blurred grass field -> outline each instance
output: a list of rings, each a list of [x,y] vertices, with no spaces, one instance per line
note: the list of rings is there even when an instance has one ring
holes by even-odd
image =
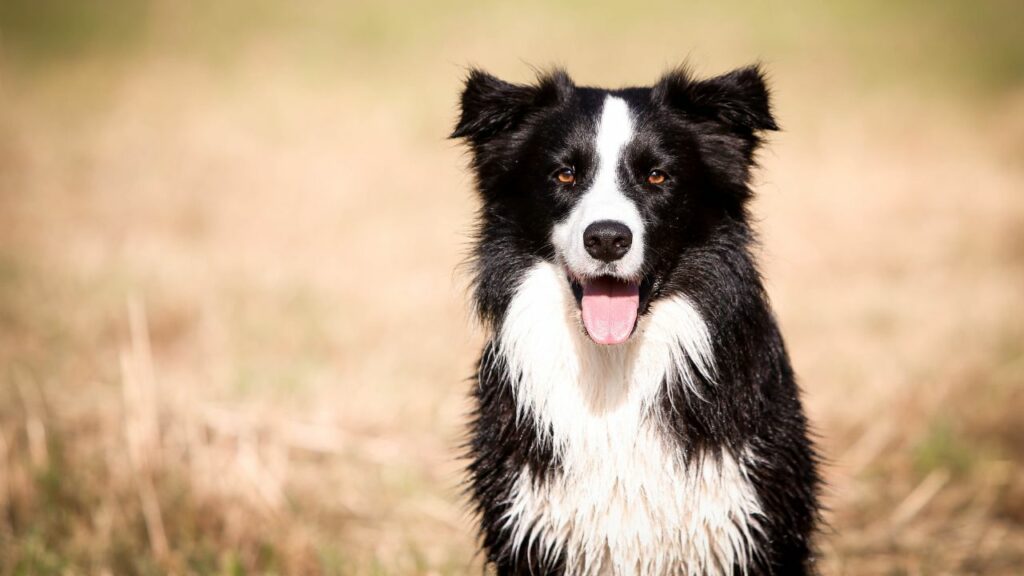
[[[825,574],[1018,574],[1024,567],[1024,48],[1019,31],[1024,9],[1019,2],[712,4],[471,3],[341,3],[0,0],[0,574],[480,574],[472,523],[460,494],[460,452],[470,375],[481,335],[468,319],[463,262],[475,205],[462,151],[447,139],[465,66],[475,63],[511,80],[530,80],[532,66],[565,65],[580,84],[645,84],[685,58],[706,75],[761,59],[770,72],[781,125],[763,154],[757,188],[763,267],[828,465],[828,526],[819,539]]]

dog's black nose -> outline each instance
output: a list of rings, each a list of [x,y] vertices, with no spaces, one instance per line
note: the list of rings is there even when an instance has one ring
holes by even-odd
[[[585,248],[592,257],[605,262],[610,262],[620,259],[629,251],[632,240],[632,233],[628,226],[620,222],[608,220],[593,222],[585,230],[583,236]]]

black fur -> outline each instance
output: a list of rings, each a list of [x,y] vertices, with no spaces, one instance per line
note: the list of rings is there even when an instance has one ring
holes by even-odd
[[[640,304],[643,315],[656,300],[682,292],[694,302],[711,330],[718,373],[715,383],[698,380],[701,399],[678,401],[684,391],[665,387],[662,407],[682,453],[714,454],[750,445],[759,459],[747,463],[764,512],[764,533],[749,574],[799,574],[813,572],[812,538],[818,519],[819,475],[794,375],[751,252],[755,239],[747,211],[750,176],[764,131],[777,129],[762,71],[750,66],[712,79],[696,80],[683,68],[669,73],[652,87],[607,90],[576,86],[563,71],[543,75],[532,85],[509,84],[477,69],[470,73],[461,99],[461,116],[452,135],[468,143],[481,204],[474,254],[474,301],[479,316],[492,331],[498,331],[519,279],[537,260],[555,260],[549,231],[571,209],[577,189],[585,188],[596,159],[587,138],[605,96],[612,93],[626,100],[636,116],[635,138],[627,148],[619,179],[630,184],[624,192],[637,204],[645,223],[647,236],[643,272],[647,289]],[[489,562],[502,574],[562,573],[562,558],[541,566],[536,549],[523,549],[514,557],[502,519],[517,472],[527,465],[537,477],[558,473],[560,464],[552,449],[541,441],[533,421],[518,417],[508,370],[490,342],[479,363],[470,445],[470,491],[481,522],[482,542]],[[559,184],[551,175],[561,165],[574,165],[578,180],[572,189]],[[668,167],[669,181],[663,186],[650,186],[641,176],[654,167]]]

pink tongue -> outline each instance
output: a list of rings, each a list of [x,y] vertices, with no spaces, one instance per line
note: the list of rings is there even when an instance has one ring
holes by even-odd
[[[582,314],[584,324],[589,335],[596,343],[610,345],[625,342],[631,334],[636,322],[639,303],[639,284],[626,282],[609,277],[601,277],[583,283]]]

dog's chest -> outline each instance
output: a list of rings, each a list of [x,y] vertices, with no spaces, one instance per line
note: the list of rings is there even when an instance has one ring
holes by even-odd
[[[524,468],[511,492],[506,522],[514,547],[537,547],[541,555],[564,558],[570,574],[700,574],[729,573],[734,564],[745,565],[753,553],[753,535],[761,509],[746,470],[749,454],[692,454],[684,460],[681,446],[659,421],[665,382],[682,390],[695,378],[691,365],[704,375],[714,372],[707,330],[695,309],[684,299],[659,303],[642,323],[632,341],[616,347],[598,347],[579,333],[565,281],[546,264],[538,264],[526,277],[511,304],[499,338],[499,348],[509,368],[519,412],[530,413],[544,442],[550,442],[561,464],[544,478],[533,478],[530,468]]]
[[[563,468],[541,480],[533,477],[528,469],[523,470],[513,491],[509,519],[514,541],[524,544],[535,538],[543,555],[564,558],[568,574],[662,575],[673,574],[730,574],[734,565],[746,565],[752,553],[752,531],[757,529],[759,502],[743,471],[742,464],[728,454],[685,465],[656,432],[645,426],[635,436],[634,442],[607,442],[603,451],[597,445],[563,452]]]

